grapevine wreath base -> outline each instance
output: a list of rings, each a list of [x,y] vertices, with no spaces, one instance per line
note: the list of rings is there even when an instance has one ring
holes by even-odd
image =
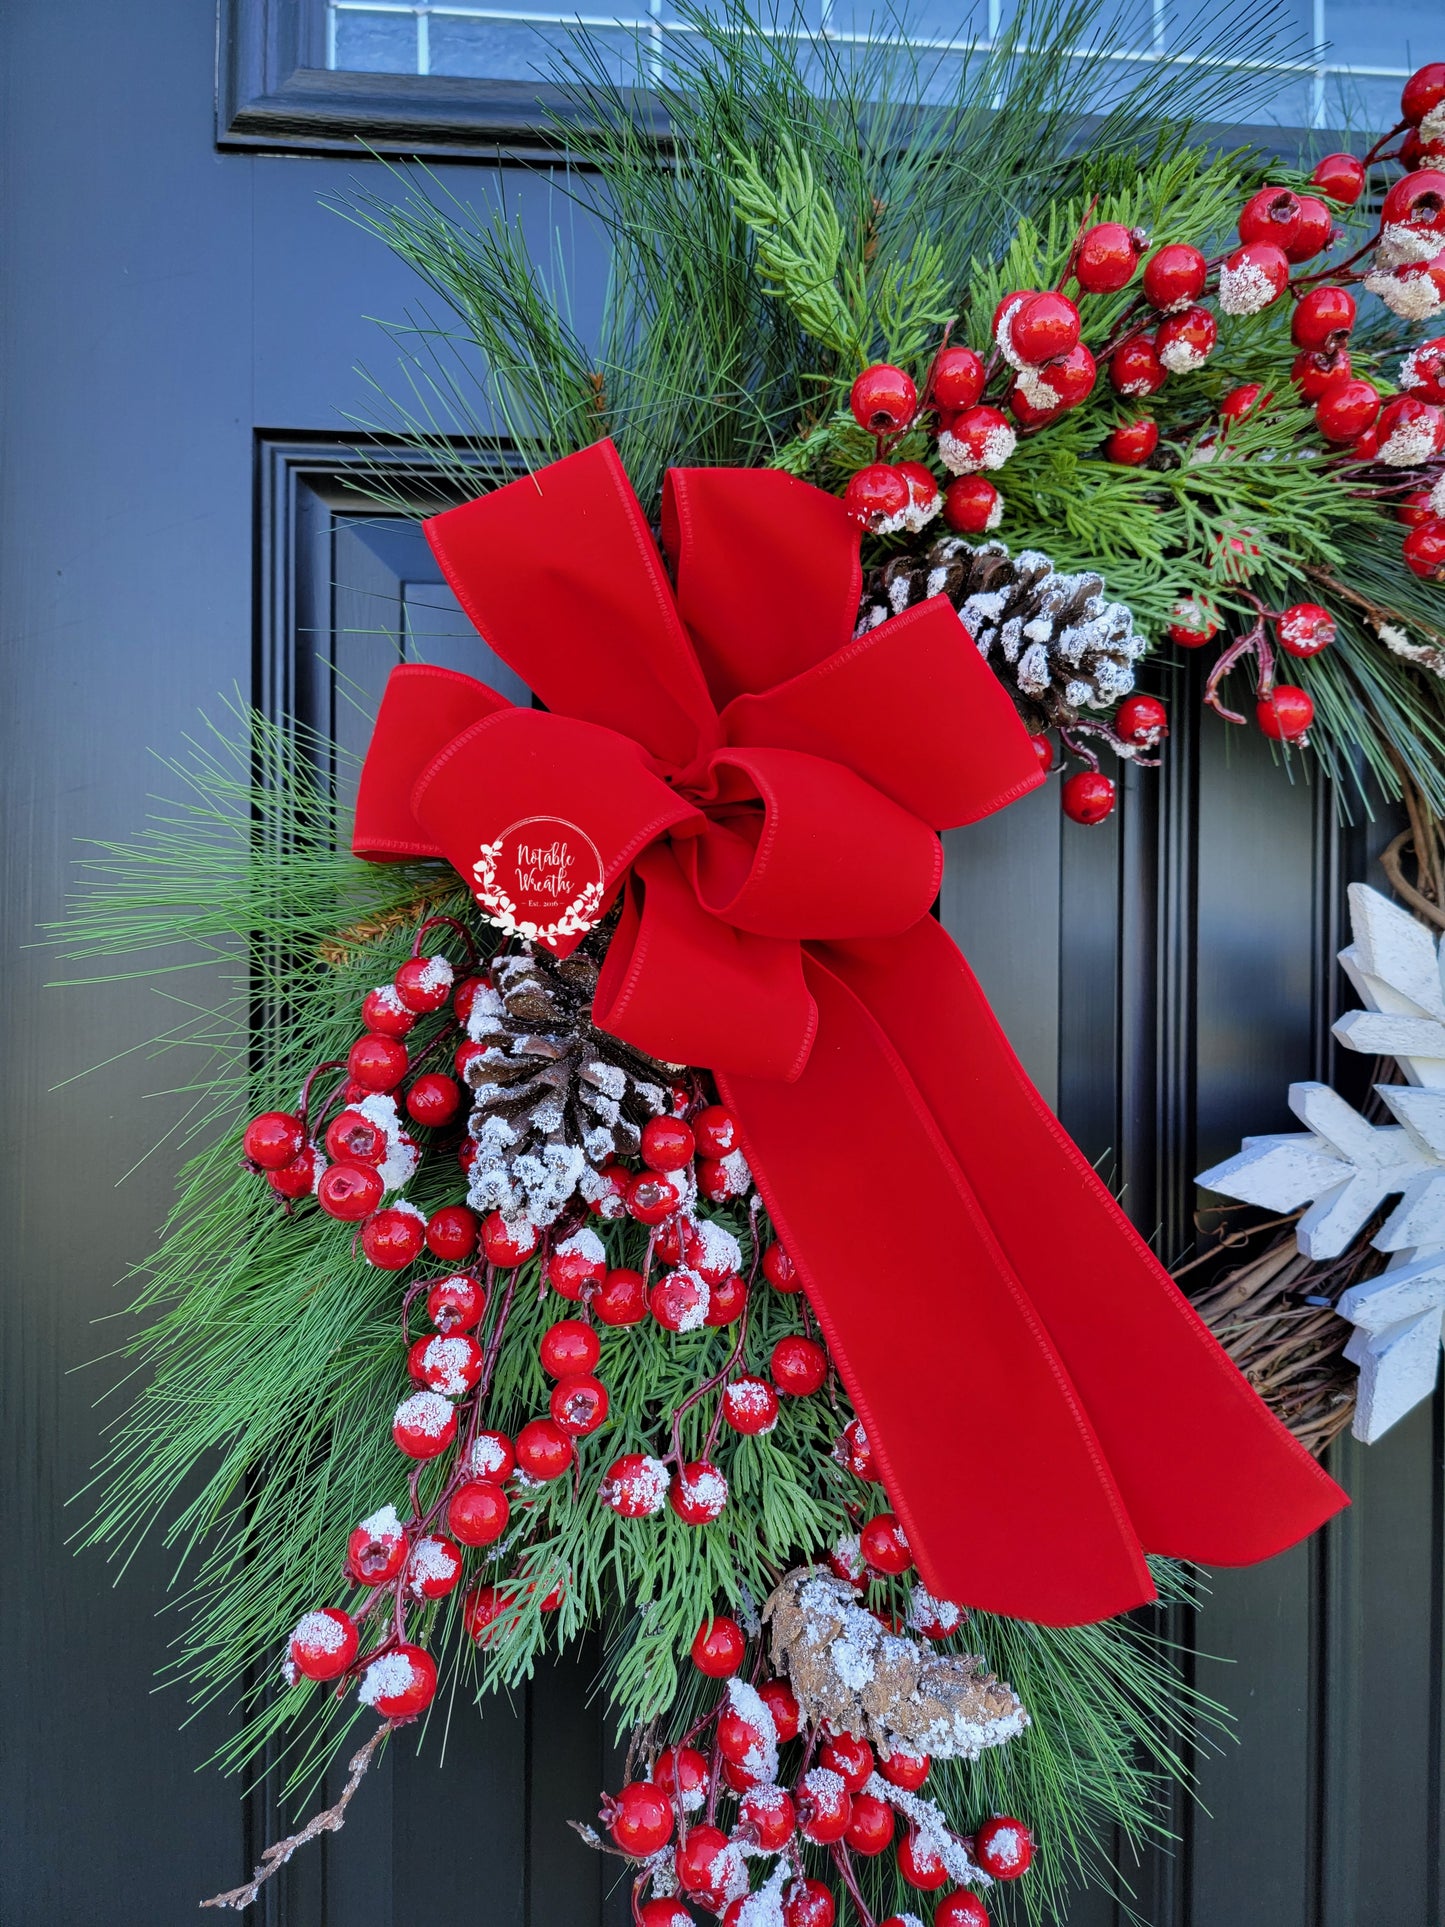
[[[109,1445],[91,1539],[128,1550],[159,1516],[185,1557],[178,1671],[201,1701],[241,1697],[232,1768],[284,1747],[294,1796],[349,1752],[342,1793],[213,1906],[243,1907],[304,1842],[339,1826],[384,1741],[452,1692],[516,1687],[548,1651],[605,1624],[607,1694],[630,1741],[624,1778],[580,1830],[628,1882],[635,1927],[985,1926],[991,1914],[1058,1915],[1071,1885],[1167,1832],[1167,1793],[1218,1716],[1129,1607],[1191,1598],[1177,1559],[1243,1564],[1312,1531],[1343,1499],[1312,1457],[1340,1421],[1325,1305],[1272,1325],[1252,1394],[1032,1090],[931,908],[942,863],[938,837],[1056,776],[1067,817],[1099,824],[1118,799],[1100,758],[1148,766],[1164,754],[1168,709],[1134,681],[1151,648],[1215,649],[1203,700],[1228,721],[1227,678],[1252,676],[1253,720],[1296,771],[1305,747],[1345,793],[1364,765],[1424,823],[1445,812],[1445,336],[1420,337],[1445,311],[1445,63],[1410,77],[1399,123],[1366,156],[1328,155],[1309,173],[1196,150],[1160,113],[1240,120],[1259,60],[1148,76],[1082,140],[1069,23],[1025,16],[967,66],[954,103],[895,120],[872,52],[855,84],[825,39],[769,34],[742,0],[646,43],[676,165],[661,168],[606,51],[579,31],[563,136],[617,260],[594,353],[506,215],[476,220],[406,186],[353,212],[419,270],[456,319],[445,413],[476,425],[459,443],[404,408],[392,423],[437,494],[427,536],[478,631],[546,707],[517,710],[470,677],[408,663],[387,688],[352,828],[318,779],[339,752],[251,716],[176,769],[192,795],[135,845],[107,849],[65,933],[73,957],[184,943],[230,977],[231,998],[163,1039],[212,1054],[194,1084],[199,1149],[139,1296],[146,1386]],[[1275,1251],[1204,1303],[1235,1354],[1239,1314],[1297,1276]],[[1378,1291],[1360,1248],[1313,1296]],[[449,332],[428,326],[409,386],[430,395]],[[523,450],[532,474],[471,502]]]

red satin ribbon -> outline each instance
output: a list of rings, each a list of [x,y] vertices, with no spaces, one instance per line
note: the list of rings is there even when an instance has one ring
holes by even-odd
[[[740,1124],[747,1157],[867,1431],[925,1583],[942,1597],[1046,1623],[1081,1623],[1116,1614],[1154,1596],[1143,1549],[1224,1565],[1265,1558],[1318,1527],[1346,1497],[1265,1408],[1198,1319],[1029,1083],[961,955],[930,914],[941,868],[937,831],[988,815],[1042,780],[1025,730],[946,600],[932,599],[854,640],[860,577],[856,536],[836,499],[776,471],[682,470],[668,474],[662,519],[674,590],[612,444],[605,442],[428,522],[427,535],[462,605],[490,645],[538,695],[549,713],[518,709],[467,676],[411,665],[392,672],[361,782],[354,847],[370,859],[442,855],[469,878],[481,844],[531,813],[577,823],[592,837],[623,906],[599,987],[595,1017],[608,1030],[658,1057],[709,1067]]]

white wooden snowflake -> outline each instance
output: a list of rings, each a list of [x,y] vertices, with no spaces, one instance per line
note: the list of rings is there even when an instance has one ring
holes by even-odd
[[[1373,1125],[1325,1084],[1310,1082],[1290,1086],[1289,1103],[1306,1132],[1246,1139],[1240,1153],[1200,1175],[1200,1184],[1250,1204],[1287,1213],[1308,1205],[1297,1226],[1300,1251],[1319,1261],[1344,1253],[1389,1197],[1400,1201],[1371,1243],[1391,1260],[1381,1275],[1344,1293],[1336,1309],[1357,1328],[1345,1351],[1361,1372],[1354,1433],[1372,1443],[1434,1390],[1445,1317],[1445,998],[1441,948],[1423,925],[1372,888],[1356,884],[1348,892],[1354,942],[1339,957],[1365,1008],[1340,1018],[1333,1033],[1348,1049],[1394,1058],[1408,1083],[1375,1087],[1396,1123]]]

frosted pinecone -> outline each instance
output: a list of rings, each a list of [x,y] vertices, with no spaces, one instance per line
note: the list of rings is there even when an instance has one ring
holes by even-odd
[[[603,1198],[609,1190],[595,1175],[609,1158],[636,1156],[643,1123],[669,1106],[668,1068],[592,1025],[592,1006],[605,942],[594,932],[562,962],[539,944],[496,958],[490,968],[492,987],[478,992],[471,1007],[467,1034],[484,1048],[465,1070],[475,1100],[468,1129],[478,1148],[469,1176],[468,1201],[475,1210],[551,1225],[574,1196]]]
[[[998,541],[975,548],[957,536],[937,540],[922,556],[898,556],[866,576],[856,631],[861,634],[916,603],[942,593],[953,604],[984,657],[1009,691],[1024,722],[1032,732],[1077,721],[1083,711],[1110,711],[1133,689],[1135,664],[1147,648],[1126,605],[1106,600],[1103,578],[1093,573],[1068,574],[1057,570],[1047,555],[1027,549],[1014,556]]]

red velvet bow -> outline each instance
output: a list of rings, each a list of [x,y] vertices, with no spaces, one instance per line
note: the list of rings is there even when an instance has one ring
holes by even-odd
[[[937,830],[978,819],[1042,780],[1026,732],[946,600],[936,597],[854,640],[860,581],[856,536],[836,499],[774,470],[676,470],[667,476],[662,518],[675,592],[612,444],[605,442],[428,522],[431,546],[475,627],[547,706],[520,710],[472,678],[413,664],[393,671],[362,777],[354,847],[370,859],[443,855],[469,879],[481,848],[520,818],[553,817],[584,828],[624,901],[597,995],[596,1021],[654,1056],[708,1067],[741,1126],[747,1159],[861,1417],[925,1583],[940,1596],[1050,1624],[1112,1616],[1154,1596],[1142,1549],[1213,1563],[1249,1563],[1317,1528],[1345,1496],[1266,1410],[1202,1325],[1033,1089],[957,949],[929,913],[942,869]]]

